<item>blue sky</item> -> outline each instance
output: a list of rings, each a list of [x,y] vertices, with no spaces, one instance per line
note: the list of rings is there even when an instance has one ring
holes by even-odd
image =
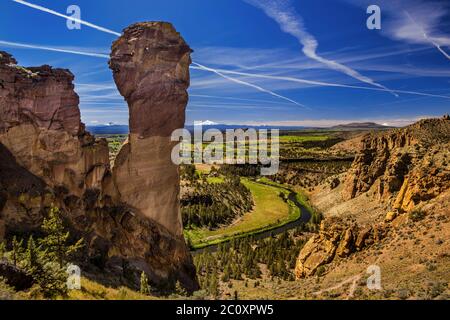
[[[374,121],[395,125],[407,124],[421,117],[438,116],[450,112],[450,4],[446,1],[410,0],[406,1],[324,0],[264,0],[133,0],[128,1],[108,0],[29,0],[29,2],[65,14],[69,5],[78,5],[81,10],[81,20],[118,32],[133,22],[162,20],[171,22],[194,50],[193,61],[205,67],[202,71],[196,64],[191,71],[190,101],[187,110],[187,123],[208,120],[221,123],[271,124],[284,125],[328,125],[351,121]],[[88,125],[112,122],[123,124],[128,122],[128,108],[116,89],[105,57],[116,35],[82,25],[80,30],[68,30],[65,19],[10,0],[0,0],[0,49],[12,53],[22,66],[32,66],[46,64],[71,70],[75,75],[76,92],[80,95],[82,119]],[[378,4],[381,9],[381,30],[370,30],[366,27],[367,7],[371,4]],[[77,54],[44,50],[36,47],[95,53],[101,56],[85,56]],[[31,46],[37,48],[24,48],[19,44]]]

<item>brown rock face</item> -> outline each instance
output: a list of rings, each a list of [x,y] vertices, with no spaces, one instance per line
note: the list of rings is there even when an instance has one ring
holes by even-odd
[[[319,234],[312,236],[301,250],[297,259],[295,271],[296,277],[299,278],[314,275],[319,267],[327,264],[333,261],[336,257],[343,258],[347,257],[357,250],[360,250],[369,245],[380,240],[384,235],[384,229],[380,226],[376,225],[364,228],[360,228],[356,223],[336,217],[330,217],[321,222]]]
[[[83,271],[95,272],[99,268],[116,279],[122,279],[132,286],[138,285],[140,272],[145,271],[154,285],[167,289],[178,279],[189,292],[198,288],[192,259],[183,238],[178,199],[178,167],[172,164],[170,157],[172,146],[170,134],[174,128],[183,127],[189,77],[190,49],[170,25],[165,23],[145,23],[130,27],[114,45],[111,63],[120,90],[130,103],[131,133],[116,160],[114,172],[110,169],[108,144],[105,139],[96,139],[87,132],[81,122],[77,95],[74,91],[73,76],[69,71],[45,66],[34,68],[19,67],[11,55],[0,51],[0,239],[37,230],[52,203],[60,208],[73,234],[84,238],[86,245],[82,260],[78,262]],[[123,51],[129,45],[130,51]]]
[[[79,101],[79,97],[74,91],[72,81],[74,77],[70,71],[61,69],[53,69],[49,66],[44,66],[37,68],[25,68],[17,66],[14,58],[5,52],[0,51],[0,102],[2,118],[0,124],[0,132],[4,132],[8,129],[20,124],[25,124],[29,123],[41,128],[52,130],[63,130],[74,136],[83,133],[84,127],[80,120],[80,112],[78,107]]]
[[[375,187],[380,201],[388,202],[395,210],[406,211],[412,210],[419,202],[432,199],[450,187],[450,167],[446,157],[449,153],[450,141],[450,122],[446,117],[439,119],[426,119],[405,128],[393,130],[383,133],[368,135],[363,142],[364,147],[362,151],[356,158],[347,176],[343,198],[349,200]]]
[[[84,125],[80,119],[80,112],[78,106],[79,100],[78,96],[74,91],[73,81],[74,77],[70,71],[62,69],[54,69],[48,66],[25,68],[16,65],[16,61],[8,54],[0,51],[0,143],[14,155],[18,164],[26,168],[33,174],[42,178],[50,187],[63,186],[69,189],[77,196],[81,196],[84,190],[90,188],[101,188],[103,178],[107,170],[108,147],[105,140],[96,140],[84,130]]]
[[[130,115],[130,134],[127,144],[121,149],[113,168],[113,175],[122,200],[143,215],[156,221],[179,237],[182,230],[179,206],[179,178],[178,167],[171,162],[171,151],[175,144],[169,140],[174,129],[184,128],[185,110],[188,99],[187,89],[189,85],[190,48],[176,31],[171,24],[160,22],[136,23],[124,30],[123,34],[112,46],[110,65],[119,90],[129,105]]]
[[[110,67],[113,71],[114,79],[120,92],[128,103],[130,111],[130,134],[136,134],[142,138],[157,136],[168,137],[176,129],[184,127],[185,117],[185,110],[188,99],[187,89],[190,83],[189,68],[191,61],[190,55],[192,51],[180,35],[170,23],[158,22],[136,23],[125,29],[123,35],[113,44],[111,54]]]

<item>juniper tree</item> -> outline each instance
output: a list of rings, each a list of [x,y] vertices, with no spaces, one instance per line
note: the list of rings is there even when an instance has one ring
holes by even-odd
[[[83,239],[79,239],[75,244],[71,245],[68,244],[70,236],[70,232],[66,231],[58,208],[53,205],[50,209],[48,217],[43,219],[42,230],[47,234],[45,238],[40,239],[40,243],[45,250],[48,258],[58,262],[61,269],[67,261],[69,256],[83,247]]]
[[[14,266],[17,266],[17,263],[20,261],[24,250],[23,249],[23,240],[18,241],[16,236],[14,236],[12,242],[12,249],[11,256]]]
[[[148,278],[144,271],[142,271],[140,279],[140,293],[145,295],[149,295],[150,294],[150,290],[148,280]]]
[[[32,235],[28,238],[24,261],[25,263],[25,267],[27,270],[32,276],[35,275],[39,268],[39,258],[38,253],[39,255],[39,250],[36,244]]]

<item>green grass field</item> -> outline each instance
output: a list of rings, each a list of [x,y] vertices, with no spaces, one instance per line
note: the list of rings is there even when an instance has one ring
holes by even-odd
[[[274,185],[268,185],[252,181],[246,178],[241,178],[242,183],[251,191],[255,204],[253,210],[245,214],[234,223],[228,226],[215,230],[209,230],[205,228],[199,229],[185,230],[185,235],[190,241],[193,248],[200,248],[225,241],[235,237],[245,236],[272,229],[299,218],[300,216],[300,210],[291,201],[285,202],[280,196],[281,192],[287,197],[289,191],[282,187]],[[208,178],[209,183],[220,183],[222,178]]]
[[[324,141],[330,138],[328,137],[330,136],[322,135],[311,135],[305,136],[307,135],[302,136],[290,135],[286,135],[284,136],[280,136],[280,143],[291,143],[296,142],[315,141]]]

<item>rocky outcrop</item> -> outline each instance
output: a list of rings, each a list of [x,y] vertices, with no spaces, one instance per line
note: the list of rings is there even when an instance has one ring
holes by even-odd
[[[2,51],[0,54],[0,88],[1,92],[0,101],[2,116],[2,120],[0,123],[0,132],[3,133],[9,129],[18,125],[32,124],[40,128],[44,128],[50,130],[64,130],[73,136],[84,133],[84,127],[80,120],[80,111],[78,107],[79,99],[78,95],[73,91],[74,87],[72,81],[74,77],[70,71],[61,69],[53,69],[49,66],[42,66],[38,68],[26,68],[17,66],[16,61],[12,56],[7,53]]]
[[[450,166],[446,158],[449,152],[450,140],[450,120],[446,117],[439,119],[430,119],[422,120],[408,127],[387,132],[368,135],[363,141],[364,148],[354,161],[346,179],[343,198],[348,200],[358,196],[374,188],[379,201],[385,202],[395,210],[410,211],[420,202],[432,199],[450,187]]]
[[[51,204],[60,207],[74,237],[83,237],[87,245],[80,261],[82,271],[110,273],[132,285],[138,285],[140,272],[145,271],[154,285],[167,289],[178,279],[189,292],[198,288],[192,259],[183,238],[179,207],[178,190],[179,186],[178,169],[170,160],[171,147],[170,134],[173,129],[183,127],[189,77],[190,49],[169,23],[142,23],[124,30],[124,35],[114,43],[111,64],[119,89],[129,102],[131,131],[129,138],[117,157],[113,171],[110,167],[107,140],[93,138],[81,122],[77,95],[74,91],[73,76],[68,70],[56,69],[47,66],[28,68],[19,67],[11,56],[4,52],[0,54],[0,238],[37,231]]]
[[[344,201],[350,200],[352,204],[360,204],[355,207],[347,207],[349,211],[337,217],[328,218],[322,221],[319,234],[312,236],[302,249],[298,257],[295,271],[298,278],[315,274],[319,267],[332,262],[338,258],[343,258],[372,244],[377,243],[386,236],[389,231],[393,221],[406,212],[413,213],[425,205],[431,200],[436,198],[450,190],[450,165],[448,158],[450,151],[450,121],[448,116],[438,119],[426,119],[404,128],[365,135],[362,140],[363,147],[359,155],[355,159],[344,182],[342,197]],[[389,208],[382,213],[383,217],[376,217],[378,222],[366,221],[364,227],[343,218],[347,213],[357,215],[364,211],[365,201],[375,201],[383,204],[383,208]],[[350,199],[358,197],[364,197],[362,202]]]
[[[300,278],[313,275],[317,272],[318,268],[331,262],[337,258],[343,258],[347,257],[356,251],[359,251],[383,238],[386,232],[384,227],[380,225],[361,227],[357,225],[354,221],[342,219],[337,217],[331,217],[321,221],[320,230],[318,234],[312,236],[301,250],[297,259],[295,270],[296,277]]]
[[[74,77],[70,71],[62,69],[54,69],[49,66],[26,68],[16,65],[16,61],[8,54],[0,51],[0,115],[0,143],[13,154],[18,164],[40,178],[51,187],[63,186],[78,196],[82,196],[83,191],[90,188],[100,188],[107,169],[108,146],[105,140],[97,140],[86,132],[80,119],[79,100],[78,96],[74,91],[73,81]]]
[[[171,152],[176,143],[171,141],[171,135],[173,131],[184,127],[186,105],[188,100],[189,70],[191,49],[170,23],[149,22],[135,24],[125,29],[123,34],[112,46],[110,65],[118,88],[129,105],[130,115],[129,125],[130,131],[128,142],[120,150],[113,167],[113,176],[122,200],[141,214],[161,224],[179,237],[182,229],[179,200],[179,176],[178,167],[171,160]]]

